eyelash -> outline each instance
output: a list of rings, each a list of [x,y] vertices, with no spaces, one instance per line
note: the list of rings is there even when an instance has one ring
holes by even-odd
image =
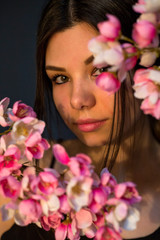
[[[67,76],[60,74],[56,74],[52,77],[51,81],[54,82],[56,83],[54,84],[60,84],[58,85],[65,83],[69,81],[69,78]],[[107,67],[102,67],[104,68],[94,68],[92,72],[92,76],[95,77],[96,77],[102,73],[102,72],[106,72],[107,71]],[[58,78],[60,77],[64,79],[60,79],[61,82],[58,82]],[[99,74],[95,74],[99,69],[100,73]]]
[[[96,77],[102,73],[103,72],[107,72],[108,68],[107,66],[105,67],[99,68],[95,68],[92,73],[92,75]],[[99,70],[101,72],[99,74],[95,74],[97,70],[98,71]]]
[[[70,79],[66,76],[61,74],[55,74],[52,78],[51,80],[57,84],[63,84],[64,83],[68,81]],[[64,79],[66,80],[61,80],[61,83],[60,82],[56,82],[58,81],[58,77],[66,78]]]

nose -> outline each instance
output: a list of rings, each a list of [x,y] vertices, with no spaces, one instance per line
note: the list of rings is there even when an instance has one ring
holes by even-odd
[[[92,87],[92,83],[86,79],[82,78],[84,79],[78,79],[75,81],[73,81],[71,93],[70,103],[73,109],[80,110],[88,108],[89,109],[93,107],[96,103],[96,98]]]

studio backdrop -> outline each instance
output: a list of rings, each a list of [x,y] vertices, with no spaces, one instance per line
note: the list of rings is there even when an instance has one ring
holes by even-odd
[[[0,99],[3,99],[5,97],[9,97],[11,101],[10,106],[16,101],[20,100],[25,103],[33,107],[35,97],[36,75],[36,35],[38,23],[43,8],[47,2],[47,0],[7,0],[5,1],[1,1],[0,6]],[[54,138],[62,138],[66,139],[74,137],[67,128],[62,121],[57,129],[56,122],[56,116],[55,119],[53,117],[53,132]],[[58,129],[60,129],[60,135]]]

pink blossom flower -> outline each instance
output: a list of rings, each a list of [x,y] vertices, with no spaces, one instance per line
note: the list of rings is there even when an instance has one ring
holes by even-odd
[[[38,177],[36,175],[36,171],[34,167],[27,167],[23,172],[23,177],[21,181],[21,189],[20,196],[21,198],[25,198],[26,195],[26,197],[29,196],[29,198],[32,194],[36,194],[37,190],[38,186],[37,188],[38,182]],[[35,183],[36,180],[36,185]]]
[[[135,184],[131,182],[127,182],[123,183],[120,183],[115,186],[115,197],[118,199],[125,201],[127,203],[132,204],[140,201],[141,199],[141,198],[138,193],[138,192],[135,187]]]
[[[58,240],[65,240],[67,236],[68,226],[67,224],[60,223],[62,224],[58,225],[60,226],[56,228],[55,231],[55,239]]]
[[[158,12],[160,9],[160,4],[159,0],[146,0],[146,11],[151,12]]]
[[[125,67],[127,71],[133,69],[135,66],[137,62],[138,58],[136,54],[137,54],[137,50],[136,49],[132,44],[128,43],[124,43],[123,45],[122,43],[123,50],[125,51],[125,55],[127,55],[126,59],[124,65],[125,63]],[[132,55],[134,56],[131,56]]]
[[[73,175],[78,176],[91,176],[91,175],[93,171],[93,167],[91,165],[91,160],[87,155],[83,154],[78,154],[74,157],[71,157],[69,162],[68,165]]]
[[[145,114],[149,114],[156,118],[158,121],[160,118],[160,99],[157,99],[159,100],[155,103],[157,104],[152,104],[149,100],[148,98],[144,100],[141,105],[141,108]]]
[[[146,98],[150,98],[149,99],[152,104],[156,103],[159,98],[159,90],[158,86],[160,83],[160,71],[159,71],[152,69],[138,69],[135,74],[134,77],[134,83],[133,88],[135,91],[135,97],[142,99]]]
[[[137,222],[138,222],[140,218],[140,214],[138,210],[136,208],[130,207],[129,207],[127,216],[122,223],[121,226],[124,229],[128,230],[132,231],[130,230],[135,230],[137,226]]]
[[[21,184],[17,179],[12,176],[8,176],[6,177],[1,179],[0,182],[0,194],[4,197],[8,197],[12,199],[16,199],[19,196]]]
[[[29,167],[24,170],[23,175],[24,175],[21,182],[22,184],[21,190],[20,197],[24,199],[29,197],[31,199],[40,201],[41,208],[44,215],[48,216],[51,212],[57,211],[60,207],[60,202],[56,192],[58,183],[58,180],[56,175],[55,170],[50,169],[50,172],[48,169],[44,169],[44,172],[40,172],[38,176],[36,176],[35,169],[36,168],[30,167]],[[60,191],[63,195],[64,192],[58,190],[58,194]]]
[[[114,66],[115,69],[119,69],[124,60],[124,53],[121,45],[117,42],[109,42],[107,45],[108,47],[109,48],[104,51],[104,59],[107,65],[112,66]]]
[[[139,20],[138,22],[133,25],[132,37],[134,41],[138,44],[140,48],[143,48],[149,46],[153,41],[156,36],[156,27],[150,22],[146,20]]]
[[[50,146],[48,142],[46,141],[48,140],[42,139],[36,144],[37,145],[31,146],[26,147],[25,154],[28,160],[32,161],[33,158],[37,159],[41,159],[43,157],[44,151],[48,149]],[[38,135],[39,137],[39,134]]]
[[[99,53],[104,51],[108,49],[108,46],[105,40],[103,42],[103,38],[102,40],[101,35],[99,35],[91,39],[88,43],[88,47],[91,52],[93,52],[94,56],[98,55]]]
[[[85,177],[79,176],[81,177],[75,177],[70,180],[67,186],[66,190],[68,198],[68,201],[70,205],[75,211],[79,211],[82,207],[87,206],[91,200],[91,189],[93,181],[93,179],[89,177]]]
[[[6,177],[12,174],[13,173],[17,175],[18,176],[20,175],[21,171],[19,170],[22,166],[23,165],[17,162],[19,161],[11,159],[9,160],[5,160],[7,159],[3,156],[0,156],[0,179],[4,177]]]
[[[39,219],[42,213],[42,210],[39,202],[32,199],[25,199],[27,200],[23,200],[19,203],[18,210],[15,215],[15,221],[18,225],[25,226],[33,222],[37,222]]]
[[[152,66],[155,62],[157,58],[157,53],[156,52],[152,52],[148,51],[149,52],[145,52],[141,55],[140,59],[140,63],[139,63],[141,66],[148,67]]]
[[[160,117],[159,105],[160,93],[159,89],[160,81],[160,71],[159,71],[152,69],[140,69],[138,70],[137,70],[134,76],[134,83],[133,88],[135,91],[134,96],[135,94],[135,97],[145,100],[142,103],[141,108],[146,114],[150,114],[157,118],[158,120]]]
[[[88,46],[90,51],[93,53],[94,57],[94,59],[93,64],[98,67],[100,68],[103,67],[108,67],[108,71],[113,73],[118,71],[118,78],[120,81],[121,82],[125,79],[126,75],[125,60],[125,55],[122,47],[119,42],[116,41],[112,42],[104,42],[101,38],[101,36],[98,36],[90,41]]]
[[[11,145],[10,145],[4,153],[4,154],[0,156],[0,177],[2,177],[10,175],[12,173],[19,175],[21,173],[19,169],[20,169],[22,165],[19,163],[18,162],[20,159],[21,154],[19,148],[17,146]]]
[[[41,195],[38,196],[41,197],[40,204],[41,205],[43,214],[47,216],[51,213],[52,213],[59,210],[60,206],[60,202],[58,197],[54,194],[50,194],[52,195],[47,195],[49,196],[45,197]],[[36,199],[38,195],[35,195]],[[31,197],[34,198],[34,195]]]
[[[30,130],[28,137],[26,133],[25,146],[27,147],[31,147],[35,146],[35,145],[40,143],[42,139],[41,134],[43,133],[37,129],[34,129],[34,126],[30,126],[28,129],[28,131],[30,127],[31,132]],[[44,126],[43,123],[45,122],[40,122],[39,125],[41,124],[44,130]],[[25,137],[25,132],[23,136]]]
[[[31,167],[29,167],[24,170],[23,175],[24,175],[21,182],[22,186],[21,190],[20,197],[23,198],[29,197],[31,199],[40,201],[41,208],[44,215],[48,216],[50,212],[52,212],[57,211],[60,207],[60,202],[58,197],[56,196],[55,191],[57,187],[58,183],[57,177],[56,177],[54,173],[56,171],[47,171],[47,169],[46,168],[44,172],[40,172],[38,176],[36,176],[35,172],[35,168]]]
[[[95,214],[101,211],[102,207],[103,207],[100,203],[96,202],[95,198],[94,200],[93,198],[91,203],[90,203],[89,207],[94,214],[95,212]]]
[[[93,238],[94,237],[97,230],[94,223],[92,222],[96,220],[96,215],[91,212],[89,208],[85,209],[84,208],[72,215],[72,229],[76,231],[79,229],[81,233],[81,235],[85,235],[89,238]],[[74,231],[73,232],[74,234]]]
[[[134,11],[141,13],[147,12],[146,11],[146,1],[144,0],[138,0],[138,1],[133,7]]]
[[[111,94],[112,94],[119,90],[119,89],[121,85],[120,81],[116,78],[114,74],[109,72],[104,72],[100,74],[96,79],[96,84],[102,89],[106,91]]]
[[[106,41],[115,41],[115,39],[119,37],[121,29],[121,25],[119,20],[114,16],[110,14],[105,15],[107,16],[108,20],[105,21],[98,24],[98,27],[100,32],[106,39]]]
[[[11,136],[11,132],[9,132],[9,133],[2,136],[1,135],[0,142],[0,146],[2,154],[3,156],[4,153],[10,145],[15,145],[13,140]]]
[[[125,202],[115,198],[112,198],[107,201],[108,206],[109,205],[111,205],[111,211],[108,212],[105,217],[107,222],[112,225],[112,226],[116,231],[120,232],[121,228],[128,230],[132,230],[136,229],[137,222],[139,221],[140,217],[139,211],[126,203]]]
[[[40,146],[45,150],[49,149],[50,147],[50,145],[46,139],[42,138],[40,142],[39,143]]]
[[[54,175],[57,179],[61,176],[60,175],[55,169],[51,168],[44,168],[45,173],[46,172],[49,172]],[[62,194],[63,194],[63,193],[62,192]],[[60,195],[61,195],[61,194],[60,193]]]
[[[73,240],[79,240],[80,238],[80,232],[77,228],[73,233],[73,230],[72,223],[70,224],[68,224],[67,235],[68,239]]]
[[[108,69],[111,71],[116,71],[121,68],[121,64],[123,63],[124,59],[124,53],[122,47],[119,43],[120,42],[105,42],[107,43],[101,42],[101,40],[99,36],[90,41],[88,46],[90,51],[93,52],[94,58],[94,62],[93,60],[94,65],[98,67],[101,67],[112,66]]]
[[[64,147],[59,144],[54,144],[53,147],[53,153],[56,159],[61,163],[65,165],[69,165],[68,164],[70,161],[70,159],[64,148]]]
[[[39,121],[38,119],[30,117],[28,117],[21,119],[14,123],[11,133],[11,135],[14,141],[16,141],[17,144],[21,144],[25,143],[28,146],[32,146],[34,145],[41,140],[41,135],[44,129],[45,125],[46,124],[42,121]]]
[[[56,176],[52,173],[51,172],[43,171],[44,172],[40,172],[39,175],[39,181],[38,186],[41,192],[44,192],[42,193],[49,195],[47,194],[52,194],[57,186],[58,186],[58,180]]]
[[[99,186],[99,187],[93,189],[92,192],[93,198],[92,196],[92,201],[89,207],[94,213],[98,213],[106,203],[109,193],[108,194],[108,189],[103,186]]]
[[[47,231],[49,231],[51,227],[52,228],[55,229],[59,226],[61,222],[62,216],[59,212],[55,212],[53,213],[48,216],[42,216],[40,221],[43,228]]]
[[[77,226],[79,229],[83,229],[88,227],[92,224],[93,220],[93,216],[89,209],[88,210],[86,209],[80,209],[80,211],[76,212],[74,217],[75,217],[77,225]]]
[[[105,239],[112,240],[122,240],[122,239],[119,233],[114,230],[111,228],[107,226],[105,226],[100,228],[99,228],[96,233],[95,240],[107,240]]]
[[[98,67],[103,67],[107,65],[107,64],[104,58],[104,53],[107,49],[108,51],[108,45],[106,43],[102,42],[99,40],[99,36],[94,38],[89,41],[88,46],[89,50],[93,53],[94,57],[94,65],[96,65]]]
[[[65,221],[61,223],[58,228],[55,229],[55,239],[58,240],[65,240],[66,238],[66,237],[71,240],[78,240],[80,239],[79,235],[79,231],[77,229],[76,231],[73,235],[73,232],[72,227],[70,222]]]
[[[117,201],[117,203],[112,209],[106,216],[106,220],[111,224],[118,233],[120,230],[120,223],[127,217],[128,211],[128,206],[125,202],[119,201]]]
[[[138,0],[138,4],[137,2],[133,7],[133,9],[137,12],[141,13],[148,12],[158,12],[160,9],[160,4],[159,0]]]
[[[15,122],[16,121],[26,117],[31,117],[36,118],[36,114],[33,110],[32,107],[29,106],[23,103],[19,103],[22,101],[18,101],[14,103],[12,111],[12,114],[9,114],[10,119]]]
[[[11,125],[12,121],[9,119],[8,114],[8,107],[10,100],[10,99],[6,97],[7,98],[5,98],[0,101],[0,124],[3,128],[4,127]]]
[[[60,210],[59,211],[65,214],[69,213],[71,210],[71,208],[69,204],[67,195],[63,195],[59,197],[60,203]]]
[[[112,192],[117,183],[117,182],[114,176],[109,172],[107,168],[104,168],[101,172],[100,176],[101,178],[101,183],[103,186],[107,186],[109,187],[108,190],[110,189],[111,193]]]
[[[154,13],[144,13],[142,14],[141,14],[137,21],[141,20],[145,20],[150,22],[154,25],[156,26],[157,24],[157,15]]]
[[[105,214],[103,214],[103,215],[98,213],[97,215],[96,213],[96,220],[94,222],[95,225],[99,228],[105,225]]]
[[[13,160],[20,160],[21,153],[20,152],[19,148],[15,145],[10,145],[6,150],[3,156],[4,156],[4,160],[8,161]]]

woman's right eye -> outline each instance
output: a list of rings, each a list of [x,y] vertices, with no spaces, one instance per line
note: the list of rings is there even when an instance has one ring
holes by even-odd
[[[55,75],[54,75],[51,80],[54,82],[56,83],[54,84],[61,84],[65,83],[69,81],[69,78],[67,76],[59,74]]]

